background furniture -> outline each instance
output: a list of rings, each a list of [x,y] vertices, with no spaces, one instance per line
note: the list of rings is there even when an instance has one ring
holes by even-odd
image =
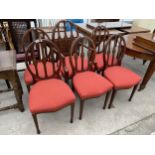
[[[33,23],[35,28],[37,26],[36,19],[0,19],[0,23],[3,25],[5,23],[7,23],[10,35],[11,38],[6,39],[6,40],[10,40],[11,41],[13,45],[15,50],[16,50],[16,60],[17,62],[21,62],[25,61],[25,55],[23,51],[21,46],[21,42],[23,35],[25,31],[31,28],[32,21]],[[13,48],[9,46],[7,49],[11,49]]]
[[[91,37],[93,30],[94,29],[92,29],[86,26],[88,25],[86,23],[82,23],[78,24],[77,23],[73,23],[77,28],[78,32],[82,33],[84,35]],[[115,29],[110,29],[109,32],[110,35],[115,34],[122,34],[122,35],[126,33],[123,32]],[[96,25],[96,27],[98,26],[100,25]]]
[[[62,20],[58,22],[53,29],[52,34],[52,41],[59,47],[62,54],[66,56],[69,56],[69,52],[71,45],[73,41],[73,40],[79,36],[79,34],[77,30],[73,24],[73,23],[69,21]]]
[[[139,90],[143,90],[146,86],[149,80],[153,74],[155,69],[155,55],[144,49],[137,46],[133,44],[133,41],[137,34],[131,34],[133,35],[128,35],[124,36],[124,37],[126,41],[126,50],[125,54],[126,54],[133,57],[138,58],[145,60],[151,61],[150,62],[150,63],[148,67],[141,83],[140,86]],[[138,34],[138,36],[146,36],[152,38],[153,33],[140,33],[142,34]]]
[[[91,19],[91,22],[95,22],[99,23],[106,22],[118,22],[120,20],[118,19]]]
[[[22,100],[22,96],[23,92],[19,77],[18,78],[18,74],[16,68],[16,61],[15,54],[16,56],[15,50],[10,50],[6,51],[1,51],[0,54],[0,79],[4,79],[9,81],[12,84],[15,95],[17,102],[18,103],[7,107],[1,108],[0,111],[2,110],[6,110],[12,108],[19,108],[19,109],[22,113],[24,110],[24,108]]]

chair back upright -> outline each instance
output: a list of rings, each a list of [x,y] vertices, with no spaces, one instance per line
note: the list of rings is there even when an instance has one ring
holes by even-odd
[[[95,58],[95,45],[92,39],[86,36],[82,37],[79,37],[74,40],[71,47],[70,54],[70,63],[72,68],[73,74],[77,74],[75,73],[85,71],[89,70],[92,70],[95,66],[94,62]]]
[[[48,40],[42,39],[38,40],[37,40],[31,43],[26,50],[26,58],[25,60],[26,66],[28,70],[32,76],[33,80],[33,83],[35,83],[38,81],[53,78],[57,77],[60,78],[60,71],[63,57],[60,52],[57,46],[52,42]],[[36,50],[39,51],[40,55],[39,59],[36,58],[35,53]],[[39,75],[40,71],[38,70],[42,70],[43,74]],[[35,67],[30,67],[32,65]]]
[[[72,43],[75,38],[79,37],[79,34],[77,29],[71,21],[62,20],[58,22],[53,29],[52,34],[52,41],[57,44],[57,45],[60,49],[61,53],[66,56],[69,56],[69,51]]]
[[[121,65],[122,59],[126,50],[126,43],[124,38],[122,37],[124,36],[118,35],[114,35],[110,36],[105,46],[105,50],[106,56],[104,57],[105,67],[106,68],[110,66],[119,65]],[[117,63],[115,63],[115,60],[117,60]]]

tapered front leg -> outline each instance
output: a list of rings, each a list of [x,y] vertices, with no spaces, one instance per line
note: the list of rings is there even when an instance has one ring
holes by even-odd
[[[74,111],[75,103],[71,105],[71,118],[70,123],[73,123],[74,119]]]
[[[37,132],[37,134],[40,134],[41,133],[39,127],[38,120],[37,119],[37,115],[36,114],[32,114],[32,115],[35,125]]]
[[[108,108],[110,109],[112,107],[114,98],[116,94],[116,90],[114,89],[113,89],[110,101]]]
[[[80,102],[80,110],[79,119],[82,120],[83,112],[84,105],[84,101],[82,99]]]
[[[134,95],[136,90],[138,86],[138,85],[139,84],[135,85],[129,98],[129,101],[131,101],[133,97],[133,95]]]
[[[104,106],[103,104],[103,109],[105,109],[108,101],[109,97],[111,91],[107,92],[105,99]]]

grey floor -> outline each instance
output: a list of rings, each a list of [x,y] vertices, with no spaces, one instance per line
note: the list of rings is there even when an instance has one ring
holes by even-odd
[[[87,100],[85,106],[83,120],[78,120],[79,106],[79,99],[77,99],[75,110],[75,119],[73,124],[69,123],[70,112],[70,108],[68,107],[55,113],[44,114],[40,114],[38,118],[40,127],[42,134],[55,134],[53,135],[61,134],[65,135],[72,134],[86,134],[90,135],[95,134],[99,135],[106,134],[151,134],[155,129],[155,97],[154,93],[155,87],[155,76],[153,76],[147,86],[144,90],[140,92],[136,92],[132,102],[128,102],[128,98],[132,90],[127,90],[119,91],[114,101],[115,108],[103,110],[102,109],[103,104],[105,96],[100,97],[95,99]],[[23,81],[23,72],[20,72],[19,75],[21,79],[22,84],[24,91],[23,100],[25,108],[25,112],[23,113],[19,112],[18,109],[0,112],[0,134],[36,134],[36,132],[32,118],[28,108],[28,94],[25,85]],[[145,66],[142,65],[142,61],[137,59],[133,61],[133,58],[125,56],[123,61],[123,65],[126,66],[136,72],[140,75],[143,76],[147,68],[148,64],[147,62]],[[0,94],[0,106],[8,105],[12,104],[16,102],[13,92],[9,92]],[[0,81],[1,89],[7,88],[4,81]]]

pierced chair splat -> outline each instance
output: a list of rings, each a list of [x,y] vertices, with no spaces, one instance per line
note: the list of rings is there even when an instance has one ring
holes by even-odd
[[[93,31],[91,36],[95,43],[96,47],[96,52],[95,59],[96,65],[96,69],[98,73],[101,73],[105,67],[105,60],[103,59],[107,59],[107,56],[105,52],[105,46],[107,41],[110,36],[109,32],[107,28],[103,26],[100,26],[96,27]],[[112,55],[110,55],[110,58],[108,62],[110,64],[112,59]],[[115,59],[115,63],[117,64],[117,59]]]
[[[50,40],[50,39],[47,33],[42,30],[43,29],[36,28],[32,28],[28,30],[24,33],[24,35],[22,39],[22,47],[24,52],[26,52],[27,49],[29,44],[30,44],[34,41],[40,39],[38,40],[43,39],[45,39]],[[25,69],[24,74],[24,78],[28,91],[30,91],[30,86],[32,85],[33,81],[32,77],[29,71],[27,70],[29,69]],[[34,53],[36,58],[38,59],[40,55],[39,51],[37,49],[33,49],[35,50]],[[34,67],[33,64],[32,65],[29,61],[30,68],[31,67],[33,68]],[[43,70],[39,70],[41,73],[39,74],[43,74],[42,73]]]

